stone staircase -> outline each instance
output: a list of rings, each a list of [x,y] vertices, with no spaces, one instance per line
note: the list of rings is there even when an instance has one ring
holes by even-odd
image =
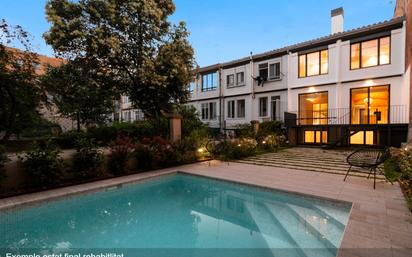
[[[294,169],[335,174],[345,175],[350,166],[346,162],[346,158],[353,150],[327,150],[318,148],[300,147],[295,147],[282,150],[276,153],[270,153],[258,155],[235,161],[241,163],[258,165]],[[350,176],[368,177],[368,171],[353,167]],[[384,175],[378,175],[376,179],[384,179]],[[382,170],[380,166],[379,170]]]

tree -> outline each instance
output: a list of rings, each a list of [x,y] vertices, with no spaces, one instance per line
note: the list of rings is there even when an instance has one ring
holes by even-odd
[[[7,140],[12,133],[19,134],[23,130],[33,125],[36,121],[40,120],[40,116],[38,109],[45,98],[45,92],[39,85],[35,71],[35,66],[38,64],[37,59],[37,55],[30,51],[31,46],[28,38],[28,34],[19,26],[9,26],[5,20],[1,20],[0,23],[0,122],[0,130],[4,136],[0,137],[2,141]],[[14,43],[16,43],[25,50],[20,50],[5,46]]]
[[[137,0],[133,1],[115,0],[81,0],[74,2],[67,0],[49,0],[46,5],[46,12],[48,20],[52,25],[49,31],[44,35],[46,42],[52,46],[57,54],[67,59],[78,59],[91,61],[97,64],[101,71],[105,71],[101,75],[116,80],[115,87],[123,93],[128,95],[135,106],[143,110],[146,116],[152,116],[159,117],[162,113],[171,111],[174,104],[186,101],[188,96],[186,86],[193,79],[194,52],[187,39],[188,33],[183,22],[176,26],[169,23],[168,17],[176,10],[172,0]]]
[[[94,64],[86,61],[88,60],[78,60],[66,62],[59,67],[49,67],[46,73],[42,78],[42,83],[47,90],[48,94],[52,96],[52,102],[56,105],[58,112],[64,116],[77,121],[77,129],[80,130],[81,124],[99,123],[105,121],[108,113],[113,113],[114,109],[114,103],[118,96],[112,89],[111,80],[101,80],[103,76],[95,76],[96,73],[99,74],[98,68],[94,67]]]

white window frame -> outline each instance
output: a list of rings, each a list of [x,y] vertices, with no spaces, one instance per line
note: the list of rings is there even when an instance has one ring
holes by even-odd
[[[230,100],[228,101],[227,102],[227,118],[230,119],[234,119],[235,117],[235,110],[236,106],[234,105],[236,105],[235,100]]]
[[[273,61],[268,63],[268,80],[272,81],[281,80],[282,73],[281,70],[281,62],[279,61]],[[271,65],[275,65],[278,64],[279,66],[279,72],[278,76],[272,77],[271,76]],[[275,69],[274,73],[276,71]]]
[[[246,116],[246,100],[244,99],[238,99],[236,102],[236,117],[239,119],[244,119]],[[243,108],[244,106],[243,110],[243,114],[241,117],[239,114],[239,103],[242,102],[242,100],[244,104]]]
[[[245,72],[243,71],[238,71],[240,72],[236,72],[235,75],[235,80],[236,86],[244,86],[245,84]],[[238,80],[238,75],[240,75],[243,74],[243,79],[240,83]]]
[[[259,117],[268,117],[268,98],[267,96],[265,97],[259,97],[258,101],[259,109],[258,107],[259,113]],[[262,99],[266,99],[266,112],[263,116],[263,105],[261,105],[261,101]]]
[[[216,120],[217,118],[217,112],[216,107],[217,109],[217,103],[215,102],[204,102],[206,103],[201,103],[201,109],[200,118],[205,121],[208,120]],[[204,109],[206,114],[205,116],[204,114]]]

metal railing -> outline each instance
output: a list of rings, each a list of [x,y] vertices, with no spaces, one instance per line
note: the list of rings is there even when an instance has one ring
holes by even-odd
[[[373,125],[378,124],[405,124],[409,123],[408,110],[408,106],[404,105],[392,105],[388,107],[371,107],[368,112],[368,109],[344,108],[327,109],[318,111],[309,110],[305,111],[293,111],[287,113],[294,114],[285,119],[285,121],[291,122],[297,125],[360,125],[369,124]]]

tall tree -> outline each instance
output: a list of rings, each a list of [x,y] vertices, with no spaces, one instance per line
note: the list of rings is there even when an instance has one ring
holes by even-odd
[[[9,26],[5,20],[1,20],[0,23],[0,122],[1,141],[7,140],[11,134],[18,134],[24,129],[29,127],[41,118],[38,110],[45,96],[45,92],[39,85],[35,71],[35,68],[38,63],[37,55],[32,52],[29,38],[27,33],[19,26]],[[17,50],[6,46],[12,44],[16,44],[25,50]]]
[[[58,67],[49,67],[41,80],[48,93],[51,97],[51,102],[56,106],[58,111],[62,116],[70,118],[77,121],[77,129],[80,130],[81,124],[99,123],[105,121],[108,113],[113,113],[114,109],[114,103],[118,96],[114,91],[110,80],[101,80],[103,76],[97,76],[94,74],[99,74],[98,68],[85,60],[77,60],[67,62]]]
[[[160,116],[163,111],[171,111],[173,104],[186,101],[187,95],[186,86],[192,80],[194,63],[193,50],[188,41],[188,33],[183,22],[175,26],[168,21],[168,17],[174,12],[175,8],[172,0],[136,0],[132,1],[120,0],[80,0],[75,2],[68,0],[48,0],[46,7],[47,18],[52,25],[50,29],[44,36],[48,44],[52,45],[57,54],[69,59],[93,60],[104,72],[101,76],[107,76],[116,80],[116,88],[120,89],[122,93],[129,95],[135,106],[142,109],[148,116]]]

